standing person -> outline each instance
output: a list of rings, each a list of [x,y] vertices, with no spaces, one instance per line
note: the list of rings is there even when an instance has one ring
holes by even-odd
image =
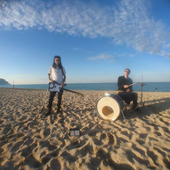
[[[117,86],[118,84],[118,91],[115,93],[118,95],[128,104],[130,104],[131,101],[133,101],[133,103],[132,110],[136,110],[138,105],[137,102],[138,97],[137,93],[133,91],[132,86],[133,82],[131,78],[129,78],[129,76],[130,72],[131,72],[129,68],[126,68],[124,71],[124,76],[122,76],[118,77]]]
[[[58,105],[57,112],[58,114],[60,111],[61,102],[62,98],[63,90],[64,83],[66,79],[66,73],[65,69],[62,65],[61,61],[61,57],[59,56],[55,56],[54,59],[53,63],[49,70],[48,75],[49,82],[52,83],[56,82],[57,84],[61,85],[62,88],[61,89],[59,93],[58,91],[58,102],[57,107]],[[51,109],[53,100],[56,94],[55,90],[54,92],[50,91],[49,101],[48,106],[48,112],[44,115],[47,116],[51,114]]]

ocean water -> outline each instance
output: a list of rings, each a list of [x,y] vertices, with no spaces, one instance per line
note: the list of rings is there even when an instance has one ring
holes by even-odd
[[[116,91],[117,89],[117,83],[76,83],[72,84],[67,84],[65,88],[67,89],[74,90],[94,90],[111,91]],[[170,82],[146,82],[143,84],[145,84],[142,88],[144,89],[142,90],[148,92],[146,91],[155,92],[155,91],[162,92],[170,92]],[[28,85],[15,85],[14,88],[33,89],[46,89],[48,88],[48,84],[30,84]],[[133,90],[137,91],[141,91],[141,88],[140,83],[136,83],[138,84],[133,85]],[[8,85],[4,86],[0,85],[0,87],[11,88],[13,88],[13,86],[12,85]]]

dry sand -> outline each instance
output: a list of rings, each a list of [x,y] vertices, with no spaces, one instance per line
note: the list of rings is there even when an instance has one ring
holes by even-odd
[[[53,115],[47,117],[41,116],[47,111],[46,107],[49,93],[45,90],[11,89],[0,88],[0,169],[6,169],[10,170],[17,169],[23,170],[32,169],[40,169],[44,170],[48,169],[63,170],[71,169],[72,170],[88,170],[86,169],[95,170],[145,170],[149,169],[154,170],[170,170],[170,93],[156,92],[144,92],[144,98],[145,106],[132,114],[127,110],[125,114],[126,118],[124,121],[121,115],[114,121],[102,120],[96,112],[96,101],[106,92],[102,91],[78,91],[84,94],[84,97],[68,92],[64,92],[62,106],[62,114],[56,114],[57,96],[53,104]],[[81,136],[69,136],[69,131],[73,128],[80,128]]]

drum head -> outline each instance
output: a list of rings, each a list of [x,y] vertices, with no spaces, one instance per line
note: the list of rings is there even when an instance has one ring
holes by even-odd
[[[99,114],[103,119],[110,120],[114,121],[119,115],[121,111],[120,105],[119,105],[118,101],[113,98],[114,97],[107,96],[106,97],[100,98],[98,101],[97,106],[97,110]]]

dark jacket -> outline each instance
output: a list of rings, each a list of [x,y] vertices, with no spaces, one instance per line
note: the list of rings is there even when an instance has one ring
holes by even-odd
[[[118,90],[122,90],[124,91],[128,90],[123,87],[125,85],[129,85],[133,83],[131,78],[128,77],[127,80],[124,76],[120,76],[119,78],[118,76],[117,87],[118,85]],[[132,90],[132,86],[130,86],[129,89]]]

